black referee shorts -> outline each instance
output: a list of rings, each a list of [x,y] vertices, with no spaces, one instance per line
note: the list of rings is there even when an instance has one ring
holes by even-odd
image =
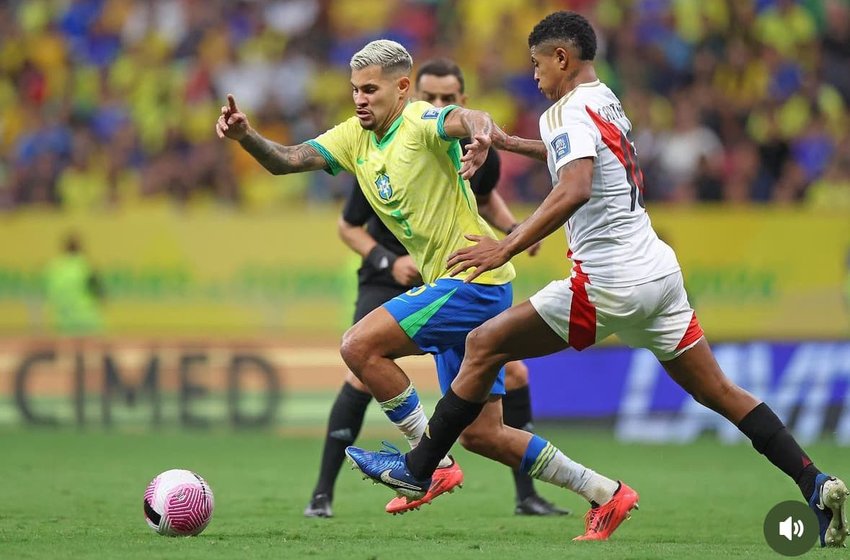
[[[399,285],[393,286],[378,284],[363,283],[358,285],[358,292],[353,323],[357,322],[369,313],[389,300],[401,294],[411,288]]]

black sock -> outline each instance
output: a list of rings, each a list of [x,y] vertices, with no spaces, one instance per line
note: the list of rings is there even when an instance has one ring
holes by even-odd
[[[773,464],[793,479],[800,489],[806,501],[809,500],[814,490],[816,475],[820,473],[811,460],[788,431],[782,422],[775,414],[766,403],[761,403],[746,415],[737,426],[752,442],[753,447]]]
[[[439,463],[446,455],[463,430],[471,424],[478,416],[486,403],[478,403],[464,400],[458,397],[450,388],[438,402],[422,439],[416,447],[407,454],[406,459],[409,470],[416,477],[422,479],[430,478]]]
[[[335,482],[345,456],[345,448],[354,443],[362,427],[365,414],[372,397],[368,392],[361,392],[348,383],[345,383],[338,394],[331,410],[328,422],[327,431],[321,462],[319,479],[312,495],[327,494],[332,497]]]
[[[507,391],[503,399],[503,416],[504,424],[511,427],[533,433],[531,404],[529,387],[527,385],[519,388]],[[532,495],[536,494],[532,477],[518,469],[512,469],[516,489],[517,501],[521,501]]]

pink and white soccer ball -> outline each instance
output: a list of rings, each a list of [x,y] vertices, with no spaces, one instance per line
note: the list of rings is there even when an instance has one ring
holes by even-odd
[[[194,536],[200,534],[210,522],[214,507],[214,497],[211,489],[204,479],[192,471],[180,469],[173,469],[161,473],[152,480],[145,491],[143,507],[145,518],[149,526],[159,534],[167,536]]]

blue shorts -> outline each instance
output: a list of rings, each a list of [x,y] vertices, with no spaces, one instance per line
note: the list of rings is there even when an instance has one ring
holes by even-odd
[[[441,391],[445,393],[458,373],[464,356],[466,335],[472,330],[510,307],[512,302],[512,287],[510,283],[502,285],[490,285],[465,283],[461,280],[442,278],[435,282],[411,289],[385,303],[384,307],[395,319],[410,338],[424,351],[434,355]],[[504,380],[504,368],[499,374],[490,394],[505,395]]]

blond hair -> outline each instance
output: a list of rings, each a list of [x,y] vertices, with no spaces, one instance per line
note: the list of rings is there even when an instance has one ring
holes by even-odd
[[[411,56],[404,46],[394,41],[382,39],[370,42],[351,57],[350,66],[352,70],[360,70],[369,66],[377,65],[385,71],[396,72],[403,72],[406,76],[410,73],[413,63]]]

